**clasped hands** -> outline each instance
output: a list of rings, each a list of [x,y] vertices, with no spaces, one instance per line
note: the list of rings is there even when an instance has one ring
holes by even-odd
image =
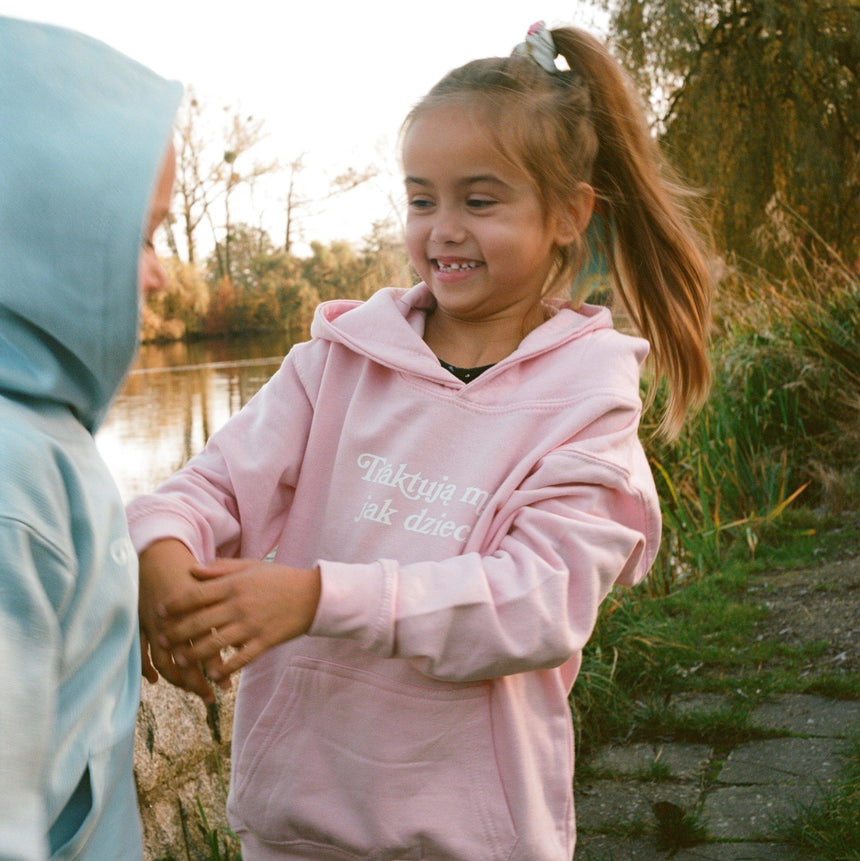
[[[157,681],[159,673],[172,683],[197,694],[208,704],[215,699],[210,681],[223,688],[229,688],[231,675],[270,648],[307,632],[313,621],[320,599],[320,569],[299,569],[271,562],[247,559],[218,559],[207,565],[198,564],[184,545],[173,540],[156,543],[141,555],[141,587],[140,610],[143,674],[151,682]]]

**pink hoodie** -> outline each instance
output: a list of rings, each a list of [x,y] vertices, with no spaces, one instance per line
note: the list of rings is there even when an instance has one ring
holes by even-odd
[[[638,436],[640,367],[648,344],[613,331],[607,309],[548,308],[548,320],[525,338],[515,352],[466,386],[446,371],[422,340],[425,312],[434,301],[424,284],[408,290],[383,289],[367,302],[335,301],[319,307],[309,341],[294,347],[272,379],[185,469],[128,508],[132,535],[139,552],[159,537],[179,537],[201,561],[217,556],[263,557],[277,547],[276,560],[300,568],[320,563],[323,594],[310,634],[270,650],[243,671],[235,716],[229,813],[248,861],[275,859],[457,859],[461,861],[570,861],[575,841],[572,789],[574,752],[568,697],[601,602],[615,583],[631,585],[645,576],[659,544],[660,520],[654,485]]]

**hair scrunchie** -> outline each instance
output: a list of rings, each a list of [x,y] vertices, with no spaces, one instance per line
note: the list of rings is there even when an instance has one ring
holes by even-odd
[[[517,45],[512,51],[512,55],[524,55],[530,57],[549,73],[558,71],[555,61],[558,54],[552,35],[542,20],[533,24],[529,28],[525,41]]]

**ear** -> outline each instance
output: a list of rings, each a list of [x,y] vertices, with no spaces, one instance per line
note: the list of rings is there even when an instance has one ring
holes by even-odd
[[[569,246],[584,232],[590,220],[593,211],[595,195],[593,187],[583,181],[575,190],[557,221],[556,228],[556,244],[560,247]]]

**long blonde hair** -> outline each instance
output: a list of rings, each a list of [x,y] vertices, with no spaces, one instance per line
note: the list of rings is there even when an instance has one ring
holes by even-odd
[[[501,152],[523,169],[532,179],[549,212],[559,212],[583,181],[594,187],[597,213],[594,229],[587,231],[587,250],[581,238],[560,252],[553,284],[569,289],[587,254],[604,257],[616,292],[634,328],[650,342],[653,371],[649,402],[661,377],[669,382],[669,395],[659,428],[669,437],[677,435],[689,408],[702,405],[711,383],[707,347],[712,286],[703,236],[686,208],[692,197],[667,164],[649,131],[643,110],[629,78],[604,45],[585,31],[566,27],[550,31],[558,53],[570,69],[549,72],[527,55],[476,60],[449,73],[412,109],[404,124],[404,132],[423,111],[454,102],[480,113]]]

